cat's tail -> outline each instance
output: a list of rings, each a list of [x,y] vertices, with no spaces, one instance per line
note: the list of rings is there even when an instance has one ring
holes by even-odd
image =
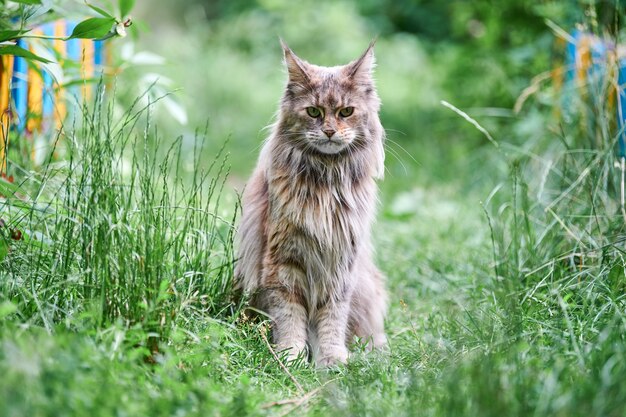
[[[234,276],[234,290],[249,294],[255,291],[260,283],[263,256],[265,251],[267,214],[268,206],[268,186],[265,175],[262,169],[257,168],[253,174],[243,194],[242,209],[242,217],[237,236],[238,248]]]

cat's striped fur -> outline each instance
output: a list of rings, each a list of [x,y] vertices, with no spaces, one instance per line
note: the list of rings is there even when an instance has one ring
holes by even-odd
[[[236,271],[236,286],[251,295],[251,305],[268,313],[272,323],[273,341],[280,350],[289,349],[289,358],[294,358],[309,347],[316,364],[323,366],[347,361],[347,344],[357,335],[374,348],[386,344],[383,323],[386,307],[385,279],[373,264],[370,231],[377,205],[377,187],[374,179],[382,177],[384,170],[384,132],[378,117],[380,103],[372,78],[374,61],[373,43],[360,58],[348,65],[336,67],[319,67],[302,60],[283,44],[289,78],[280,106],[278,119],[262,150],[257,166],[244,192]]]

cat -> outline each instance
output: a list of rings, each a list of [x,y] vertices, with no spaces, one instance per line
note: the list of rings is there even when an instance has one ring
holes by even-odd
[[[235,287],[250,295],[250,305],[270,316],[273,341],[279,351],[286,350],[289,361],[308,354],[318,366],[324,367],[346,362],[349,354],[347,346],[356,336],[366,343],[367,349],[383,347],[387,344],[384,328],[387,300],[383,276],[373,263],[370,231],[377,205],[377,180],[384,175],[384,132],[378,115],[380,104],[372,76],[375,60],[372,43],[358,59],[344,66],[324,67],[311,64],[301,59],[281,40],[288,79],[275,124],[261,151],[257,165],[244,191],[242,199],[242,216],[238,233],[238,257],[235,270]]]

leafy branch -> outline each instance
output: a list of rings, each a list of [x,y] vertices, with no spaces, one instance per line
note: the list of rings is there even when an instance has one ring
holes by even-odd
[[[133,23],[128,16],[134,5],[135,0],[118,0],[119,17],[115,17],[112,13],[85,1],[86,6],[102,17],[90,17],[77,24],[70,35],[65,37],[32,34],[30,29],[24,29],[23,25],[28,16],[39,15],[39,13],[26,13],[27,8],[45,8],[41,0],[16,0],[13,2],[22,4],[14,15],[9,12],[9,20],[19,22],[21,26],[19,29],[13,29],[0,30],[0,55],[11,55],[21,57],[29,60],[47,63],[52,62],[16,44],[21,39],[39,39],[68,41],[72,39],[85,39],[102,40],[114,37],[126,37],[126,29]],[[6,3],[0,3],[0,11],[6,16]]]

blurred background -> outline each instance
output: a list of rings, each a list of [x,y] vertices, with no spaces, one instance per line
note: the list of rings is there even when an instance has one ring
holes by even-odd
[[[126,55],[143,56],[159,55],[164,59],[146,59],[126,68],[124,77],[134,77],[146,85],[157,79],[182,107],[159,106],[159,127],[166,137],[174,137],[183,132],[187,146],[193,142],[195,129],[208,123],[207,162],[226,141],[232,167],[231,182],[243,182],[253,167],[260,145],[269,132],[263,128],[272,122],[286,80],[278,38],[283,38],[298,55],[311,62],[322,65],[344,64],[357,57],[373,38],[377,38],[376,49],[377,62],[376,79],[383,105],[381,115],[389,140],[387,146],[387,190],[414,185],[426,186],[465,177],[462,188],[482,186],[499,166],[498,158],[485,158],[485,152],[495,154],[495,149],[480,132],[439,101],[444,100],[461,109],[487,129],[496,140],[520,145],[532,138],[543,136],[554,115],[550,79],[542,84],[538,94],[532,94],[519,114],[513,113],[514,104],[533,78],[563,64],[564,46],[555,41],[555,30],[571,31],[579,21],[591,22],[591,29],[617,27],[617,2],[501,0],[449,1],[419,0],[387,0],[343,1],[307,0],[296,2],[285,0],[182,0],[177,2],[161,1],[138,2],[133,12],[138,35],[133,46],[125,42]]]

